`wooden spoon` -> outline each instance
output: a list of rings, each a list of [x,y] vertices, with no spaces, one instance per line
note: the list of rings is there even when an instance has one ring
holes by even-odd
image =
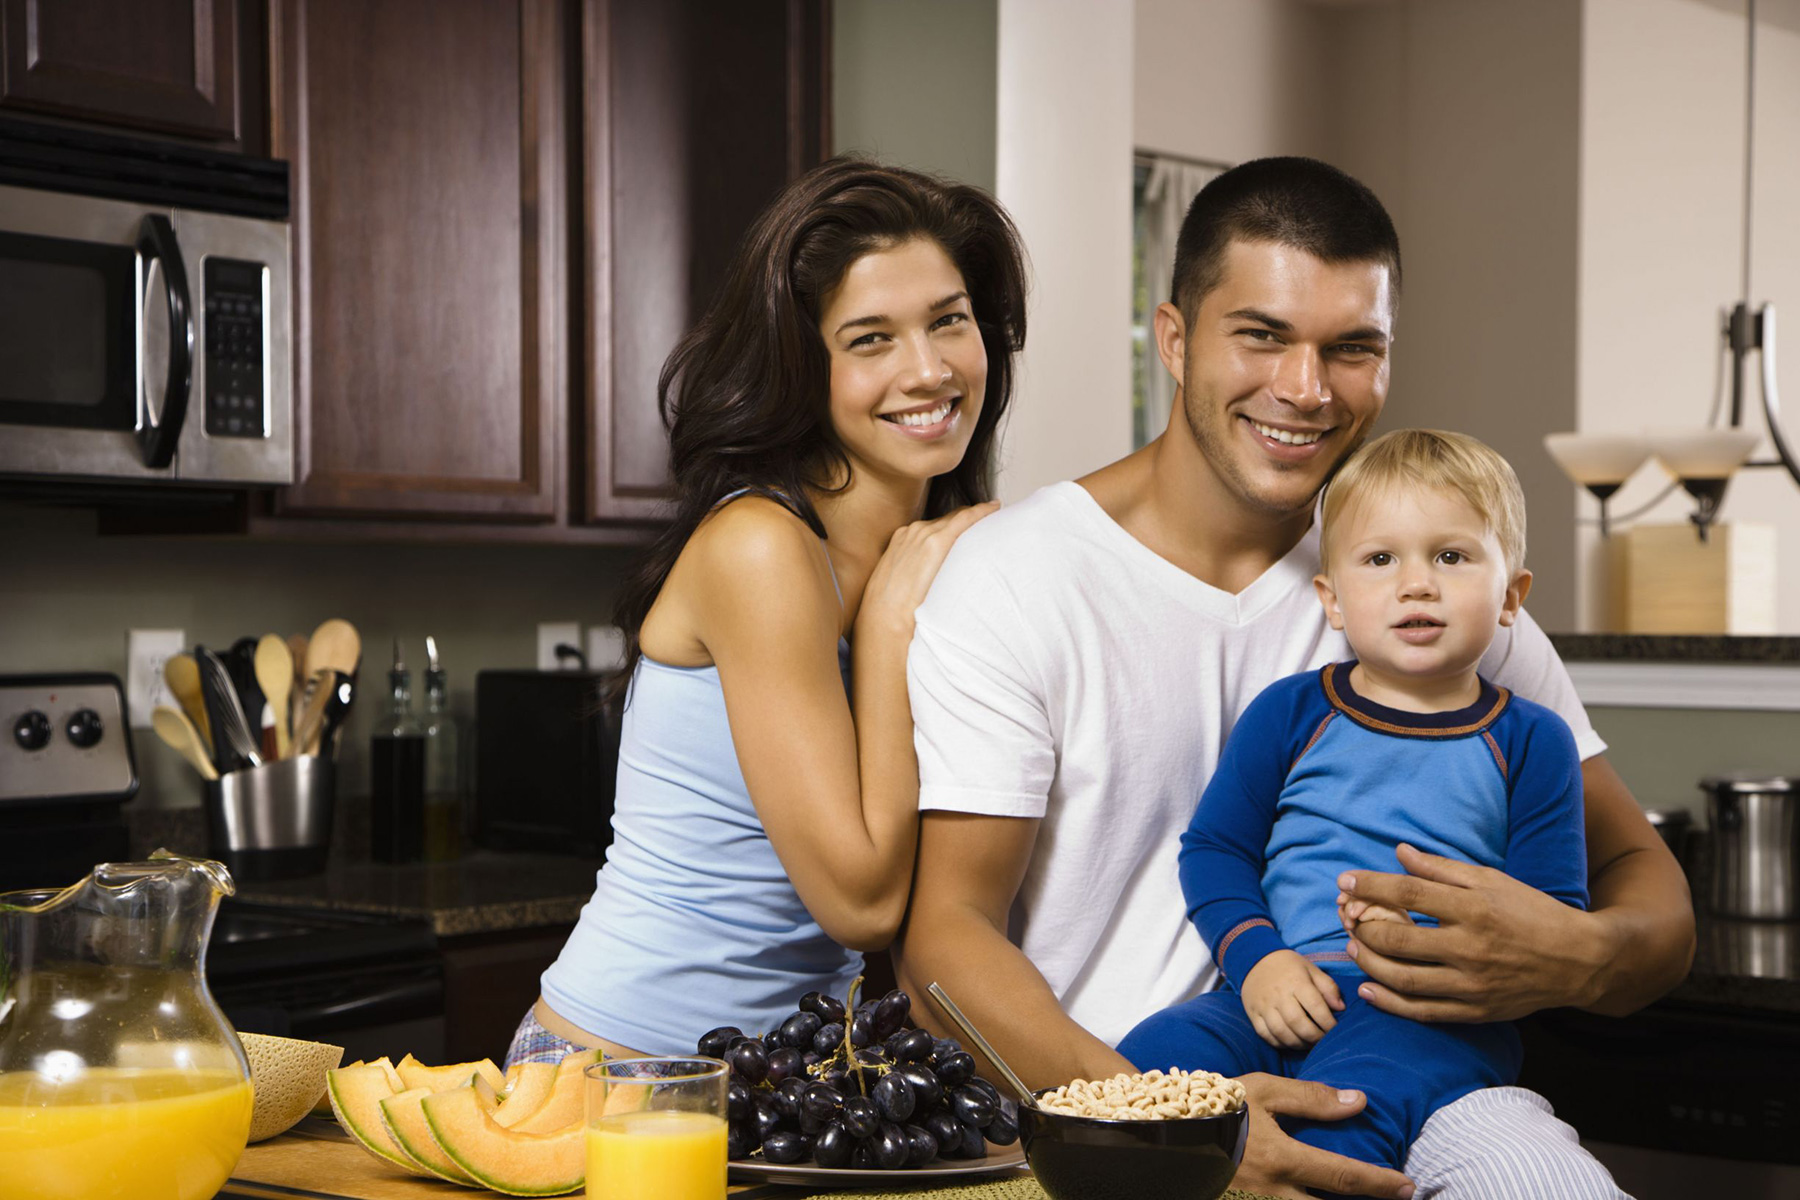
[[[292,659],[287,643],[277,635],[270,633],[263,636],[257,643],[254,658],[255,676],[274,718],[277,758],[288,758],[291,750],[287,710],[294,672]]]
[[[203,779],[216,782],[219,775],[194,725],[181,710],[165,705],[157,705],[152,714],[152,725],[155,732],[193,766]]]
[[[304,665],[304,675],[307,680],[313,679],[320,670],[334,670],[355,676],[360,661],[361,647],[360,637],[354,626],[340,618],[332,618],[322,623],[314,632],[307,647]]]
[[[191,652],[183,652],[169,657],[164,664],[165,683],[200,736],[202,746],[212,746],[212,734],[204,705],[198,664]]]

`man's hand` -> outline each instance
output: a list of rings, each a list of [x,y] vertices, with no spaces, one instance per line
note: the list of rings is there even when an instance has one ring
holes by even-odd
[[[1513,1020],[1547,1007],[1591,1003],[1598,993],[1590,965],[1594,960],[1592,917],[1496,870],[1430,855],[1402,843],[1398,854],[1407,876],[1361,870],[1340,876],[1339,886],[1349,899],[1432,916],[1441,923],[1437,928],[1386,921],[1360,923],[1353,929],[1347,952],[1371,979],[1357,989],[1362,997],[1386,1012],[1422,1021],[1487,1022]]]
[[[1239,1077],[1246,1089],[1250,1129],[1243,1160],[1231,1183],[1234,1188],[1297,1200],[1308,1200],[1310,1187],[1338,1194],[1409,1199],[1415,1188],[1405,1175],[1304,1145],[1290,1137],[1273,1119],[1278,1115],[1329,1121],[1350,1117],[1361,1111],[1366,1099],[1360,1091],[1340,1091],[1322,1084],[1255,1073]]]
[[[1273,1046],[1299,1050],[1319,1041],[1335,1024],[1334,1013],[1345,1008],[1338,988],[1328,975],[1291,949],[1271,951],[1248,972],[1241,992],[1244,1008],[1258,1034]]]

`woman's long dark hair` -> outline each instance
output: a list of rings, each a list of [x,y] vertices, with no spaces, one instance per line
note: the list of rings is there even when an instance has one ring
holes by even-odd
[[[849,462],[829,419],[829,357],[818,327],[823,301],[857,259],[916,237],[940,245],[961,273],[988,360],[986,389],[975,429],[960,464],[929,483],[925,515],[933,517],[989,498],[997,427],[1008,405],[1013,385],[1013,357],[1025,340],[1025,271],[1018,233],[999,202],[979,189],[863,160],[838,157],[792,182],[746,232],[726,279],[707,312],[678,344],[662,368],[658,388],[659,408],[668,431],[675,496],[673,517],[627,580],[616,604],[615,620],[627,637],[628,659],[612,690],[621,695],[639,658],[640,627],[691,534],[722,497],[744,488],[779,500],[823,538],[826,530],[806,490],[848,479]]]

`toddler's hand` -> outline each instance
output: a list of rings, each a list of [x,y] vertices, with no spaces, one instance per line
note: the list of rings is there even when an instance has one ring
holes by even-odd
[[[1415,923],[1408,913],[1382,905],[1354,898],[1341,892],[1336,896],[1340,920],[1347,932],[1354,934],[1357,924],[1368,921],[1391,921],[1410,925]]]
[[[1272,1046],[1300,1050],[1320,1040],[1335,1024],[1334,1013],[1345,1008],[1338,988],[1328,975],[1293,950],[1283,949],[1268,954],[1247,974],[1242,990],[1243,1005],[1257,1033]]]

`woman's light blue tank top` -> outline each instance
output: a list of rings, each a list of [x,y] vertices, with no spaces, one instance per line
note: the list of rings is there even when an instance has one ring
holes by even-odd
[[[829,939],[801,902],[760,823],[738,764],[717,668],[677,668],[641,656],[632,677],[622,724],[612,840],[591,898],[557,960],[542,976],[542,994],[555,1013],[602,1038],[654,1055],[691,1054],[700,1035],[719,1025],[736,1025],[751,1034],[772,1030],[814,988],[842,997],[862,967],[862,957]],[[849,647],[839,639],[840,667],[848,687]]]

